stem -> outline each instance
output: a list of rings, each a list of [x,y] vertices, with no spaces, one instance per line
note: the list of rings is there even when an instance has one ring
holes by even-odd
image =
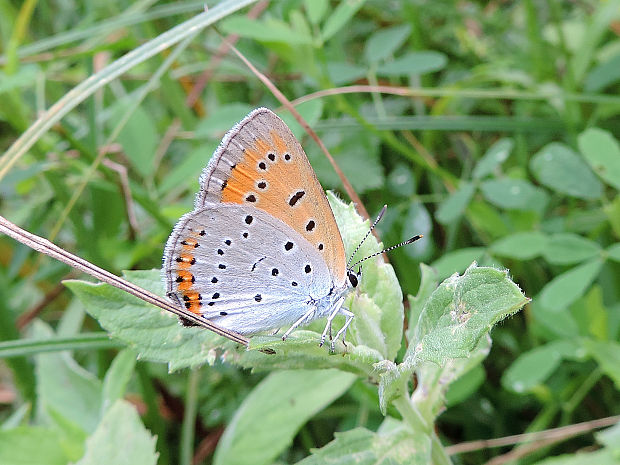
[[[198,388],[201,370],[190,370],[188,380],[185,407],[182,426],[181,437],[180,459],[179,461],[181,465],[191,465],[193,457],[194,429],[196,419],[198,395]]]
[[[433,431],[431,438],[431,463],[434,465],[452,465],[452,462],[446,450],[437,436]]]
[[[588,393],[599,380],[602,376],[602,371],[598,368],[593,370],[590,374],[579,386],[568,401],[561,407],[563,411],[568,414],[572,414],[577,407]]]
[[[452,465],[451,459],[445,450],[439,439],[432,429],[432,425],[416,408],[406,394],[394,399],[393,404],[402,416],[404,420],[412,430],[418,433],[422,433],[431,437],[431,463],[434,465]]]
[[[411,402],[406,394],[400,396],[393,401],[393,404],[401,415],[410,428],[414,431],[429,434],[432,432],[432,427],[415,407]]]

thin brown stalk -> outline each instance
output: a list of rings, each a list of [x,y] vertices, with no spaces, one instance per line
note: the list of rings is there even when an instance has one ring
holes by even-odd
[[[415,136],[411,131],[405,130],[401,132],[403,136],[413,147],[420,155],[426,164],[428,169],[436,173],[439,167],[434,157],[430,154],[419,140]],[[447,190],[451,193],[455,191],[456,187],[454,183],[451,178],[444,176],[440,176]]]
[[[528,455],[540,449],[551,445],[559,441],[558,439],[544,439],[539,441],[524,444],[511,450],[510,452],[497,456],[483,464],[486,465],[501,465],[508,462],[512,462]]]
[[[180,131],[181,127],[181,122],[179,118],[174,118],[174,119],[167,129],[162,139],[155,152],[153,162],[156,170],[159,165],[165,154],[173,141],[178,135]]]
[[[271,82],[267,76],[262,73],[238,50],[233,45],[231,48],[234,52],[244,63],[261,81],[293,116],[304,129],[319,146],[327,158],[340,179],[346,192],[359,209],[362,216],[370,221],[369,214],[351,184],[334,159],[322,141],[283,93]]]
[[[66,289],[64,285],[59,283],[44,295],[40,302],[30,309],[23,313],[17,318],[16,325],[17,329],[21,331],[33,320],[54,300]],[[71,279],[71,273],[62,279]]]
[[[136,231],[138,231],[139,227],[133,206],[133,201],[126,167],[118,163],[116,163],[108,159],[102,160],[102,164],[114,171],[119,175],[119,181],[125,202],[128,221],[130,227],[129,234],[129,239],[133,241],[136,237]]]
[[[411,88],[379,85],[375,86],[371,85],[352,85],[321,90],[301,97],[292,101],[291,104],[295,106],[319,98],[330,96],[352,93],[379,93],[413,97],[416,96],[426,96],[426,95]]]
[[[616,415],[599,419],[578,423],[571,425],[535,432],[508,436],[494,439],[470,441],[446,447],[447,453],[451,455],[491,448],[499,447],[523,443],[541,442],[551,440],[555,442],[565,440],[575,436],[587,433],[595,429],[613,425],[620,422],[620,415]]]
[[[205,459],[213,453],[224,431],[224,428],[218,428],[207,435],[201,440],[196,449],[192,462],[193,465],[204,463]]]
[[[173,305],[166,300],[87,261],[62,249],[46,239],[42,238],[20,228],[0,215],[0,231],[36,251],[47,255],[88,274],[99,280],[131,294],[146,302],[161,308],[231,340],[247,347],[249,340],[235,332],[220,327],[206,319]]]

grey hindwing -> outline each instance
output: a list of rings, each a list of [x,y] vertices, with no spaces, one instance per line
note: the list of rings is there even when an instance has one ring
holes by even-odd
[[[179,220],[166,246],[163,276],[168,291],[181,305],[183,296],[175,281],[179,268],[175,258],[183,251],[181,241],[190,236],[199,243],[193,252],[196,261],[189,270],[196,279],[191,289],[201,294],[201,312],[206,318],[223,327],[247,335],[293,324],[314,306],[324,307],[333,285],[329,271],[321,256],[307,240],[283,222],[254,207],[234,204],[214,204],[188,213]],[[307,321],[321,316],[317,314]]]

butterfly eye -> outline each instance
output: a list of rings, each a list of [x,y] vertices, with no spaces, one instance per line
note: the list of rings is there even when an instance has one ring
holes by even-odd
[[[358,274],[353,271],[349,271],[348,274],[348,278],[352,287],[354,288],[357,287],[358,283],[359,283]]]

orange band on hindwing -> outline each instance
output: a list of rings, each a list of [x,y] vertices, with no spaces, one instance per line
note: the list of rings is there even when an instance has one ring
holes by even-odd
[[[185,304],[186,309],[196,314],[200,314],[200,308],[202,304],[201,299],[202,301],[202,296],[198,292],[193,291],[189,292],[185,292],[183,295],[183,300]]]

